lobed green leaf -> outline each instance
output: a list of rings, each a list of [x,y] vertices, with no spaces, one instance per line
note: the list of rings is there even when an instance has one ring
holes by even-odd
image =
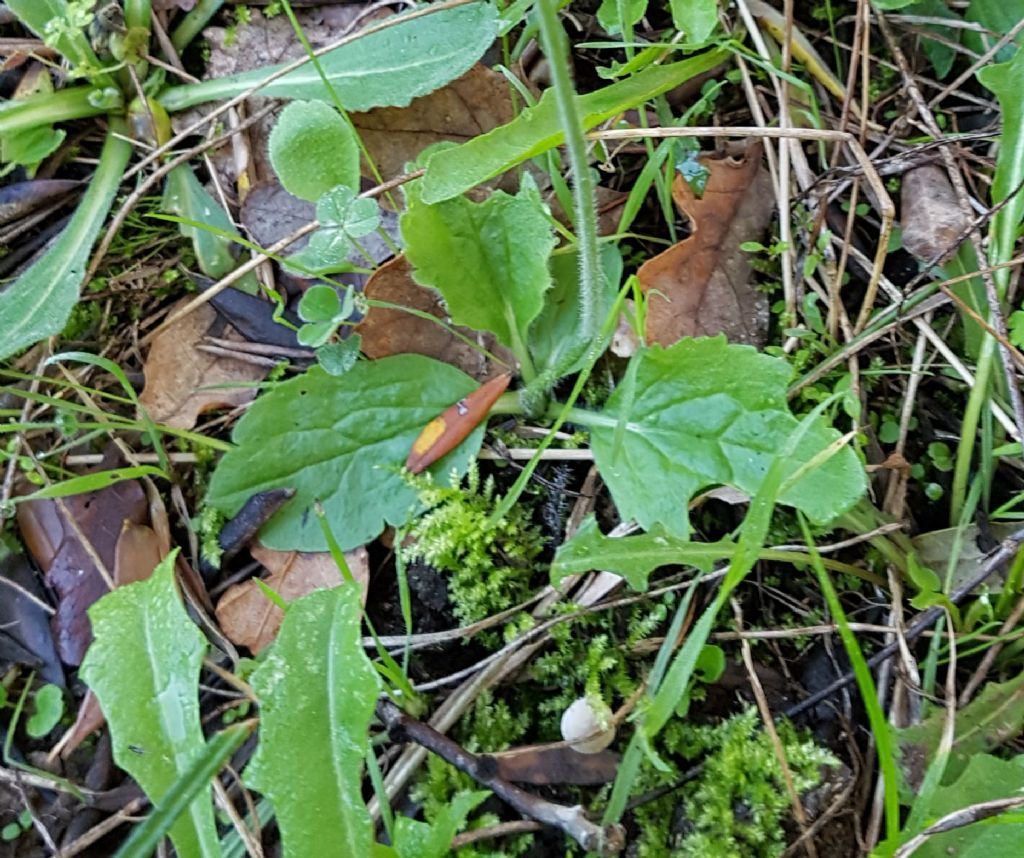
[[[753,347],[728,344],[724,337],[685,339],[667,349],[656,345],[635,355],[627,380],[609,397],[604,413],[594,417],[591,433],[593,456],[623,518],[633,518],[647,531],[661,523],[669,534],[685,538],[689,531],[687,508],[692,496],[707,486],[729,485],[752,496],[758,492],[774,457],[799,424],[786,403],[786,389],[791,370],[785,361],[760,354]],[[826,523],[853,506],[866,489],[864,470],[853,451],[844,447],[822,463],[817,463],[781,494],[779,502],[801,509],[815,523]],[[787,478],[824,451],[840,434],[818,422],[807,432],[787,466]],[[658,486],[652,491],[651,474],[658,475]]]
[[[320,856],[324,858],[347,858],[372,855],[374,826],[362,798],[363,766],[368,747],[368,729],[375,707],[380,682],[360,643],[362,608],[359,588],[351,583],[331,589],[316,591],[290,605],[277,638],[264,663],[253,674],[252,685],[260,701],[260,745],[246,772],[246,781],[272,801],[282,836],[285,856]]]
[[[551,279],[547,261],[556,241],[546,209],[535,187],[530,184],[513,197],[499,190],[479,204],[461,197],[432,205],[421,202],[418,186],[409,190],[408,207],[400,222],[407,258],[414,267],[413,278],[421,285],[435,288],[442,294],[454,323],[493,332],[499,340],[520,355],[524,351],[529,325],[540,314]]]

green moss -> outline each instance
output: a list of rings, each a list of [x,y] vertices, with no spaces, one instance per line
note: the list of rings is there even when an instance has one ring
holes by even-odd
[[[761,858],[778,858],[786,849],[784,823],[790,813],[790,802],[778,761],[766,732],[757,729],[759,717],[753,707],[715,726],[694,726],[680,721],[670,725],[660,738],[664,760],[670,754],[692,759],[703,755],[704,767],[700,777],[682,790],[682,825],[674,826],[673,813],[681,801],[677,792],[635,810],[636,821],[641,833],[637,851],[638,858]],[[838,765],[833,755],[796,730],[786,721],[777,726],[797,793],[802,794],[819,785],[822,767]],[[649,772],[651,786],[672,782],[679,774]],[[682,835],[672,833],[674,828],[686,828]]]
[[[544,547],[544,539],[539,529],[530,520],[528,510],[520,503],[503,519],[492,526],[489,519],[500,498],[495,497],[494,481],[490,477],[482,483],[474,465],[467,474],[465,488],[457,483],[446,487],[436,485],[429,476],[411,478],[421,501],[428,509],[410,528],[407,546],[401,549],[406,562],[419,560],[449,573],[448,588],[456,616],[464,623],[471,623],[512,606],[529,596],[537,559]]]

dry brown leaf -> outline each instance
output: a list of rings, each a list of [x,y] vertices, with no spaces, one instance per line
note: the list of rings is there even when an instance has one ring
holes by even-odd
[[[526,746],[490,755],[496,765],[499,776],[506,780],[537,785],[562,784],[587,785],[610,783],[617,775],[620,758],[618,754],[608,750],[586,754],[580,753],[562,743],[557,743]]]
[[[385,181],[403,174],[406,163],[414,161],[421,151],[428,146],[443,141],[464,142],[512,120],[515,115],[510,83],[500,73],[478,64],[464,75],[440,89],[414,100],[405,108],[380,108],[364,113],[351,115],[352,120]]]
[[[227,589],[218,603],[215,614],[224,634],[233,644],[248,647],[255,655],[273,641],[283,620],[283,612],[264,595],[255,580],[251,579]],[[330,553],[311,553],[275,551],[255,544],[251,549],[252,556],[266,568],[269,574],[262,581],[289,603],[317,589],[328,589],[339,586],[344,580]],[[364,602],[369,578],[369,558],[364,546],[345,553],[345,557],[353,576],[361,588]]]
[[[965,236],[969,223],[957,201],[956,196],[946,171],[935,164],[926,164],[907,171],[903,177],[901,192],[901,212],[902,242],[905,249],[920,260],[931,264],[944,261],[954,254]]]
[[[107,583],[89,551],[68,519],[72,520],[111,575],[114,571],[116,550],[124,522],[140,525],[146,521],[148,511],[145,494],[137,481],[122,481],[97,491],[68,497],[58,500],[46,499],[21,502],[17,508],[17,521],[22,540],[37,565],[45,574],[47,583],[58,593],[58,608],[51,621],[58,653],[65,663],[76,666],[80,663],[92,638],[87,609],[108,591]],[[117,462],[106,461],[97,469],[110,470]]]
[[[362,338],[361,351],[372,359],[403,353],[422,354],[457,367],[480,381],[504,371],[507,367],[492,361],[442,326],[400,310],[372,307],[358,328]],[[399,256],[377,269],[365,286],[366,298],[391,303],[428,313],[441,320],[448,319],[443,301],[436,291],[416,284],[412,278],[412,268],[403,256]],[[455,327],[457,331],[513,366],[515,358],[488,333],[477,332],[467,328]]]
[[[692,235],[647,262],[639,269],[638,276],[648,300],[646,335],[648,342],[670,345],[685,336],[725,334],[730,341],[762,345],[768,326],[768,301],[751,281],[748,255],[739,248],[742,242],[760,240],[771,218],[774,204],[769,178],[761,163],[762,144],[753,142],[740,159],[701,156],[700,162],[710,173],[703,196],[697,199],[686,180],[678,175],[673,185],[673,197],[679,210],[691,220]]]
[[[199,414],[212,409],[236,407],[250,402],[257,394],[254,386],[233,386],[263,380],[267,371],[265,367],[202,351],[197,348],[203,337],[210,333],[224,339],[243,339],[234,329],[222,322],[214,309],[208,305],[204,305],[162,331],[153,342],[144,366],[146,385],[139,399],[153,420],[176,428],[187,429],[194,427]]]
[[[113,575],[115,584],[119,587],[128,584],[148,579],[156,567],[164,557],[158,535],[153,528],[126,520],[122,525],[122,529],[116,545]]]

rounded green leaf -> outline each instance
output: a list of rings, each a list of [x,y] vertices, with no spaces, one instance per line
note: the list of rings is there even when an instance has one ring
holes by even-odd
[[[333,321],[338,315],[341,309],[341,301],[335,289],[325,284],[315,284],[307,290],[300,301],[298,308],[300,318],[308,322]]]
[[[399,472],[423,426],[478,386],[475,381],[458,369],[420,355],[408,354],[357,363],[348,373],[335,378],[316,366],[305,374],[281,384],[257,400],[239,422],[234,433],[235,448],[223,457],[210,482],[207,503],[232,516],[252,494],[271,488],[293,487],[297,494],[261,531],[261,541],[269,547],[284,550],[323,551],[328,548],[312,504],[319,500],[343,550],[354,548],[377,536],[387,523],[398,525],[406,521],[416,505],[416,494]],[[479,448],[484,433],[481,425],[458,447],[431,468],[437,473],[463,472]]]
[[[359,186],[359,150],[355,132],[335,109],[321,102],[297,101],[288,105],[281,113],[269,139],[269,152],[272,165],[283,185],[293,196],[316,202],[325,192],[338,185]]]
[[[46,735],[57,725],[64,713],[64,704],[63,693],[57,685],[47,684],[42,687],[36,692],[34,697],[35,711],[26,724],[27,733],[34,738],[40,738]]]

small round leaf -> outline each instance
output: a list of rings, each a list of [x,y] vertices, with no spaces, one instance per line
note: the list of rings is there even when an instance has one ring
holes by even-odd
[[[298,307],[298,312],[303,321],[312,322],[329,321],[334,320],[341,310],[341,301],[336,291],[333,287],[323,284],[316,284],[309,288],[302,297]]]
[[[354,130],[335,109],[321,102],[309,101],[293,101],[282,111],[269,139],[269,154],[274,169],[286,190],[295,196],[310,201],[316,201],[327,191],[338,185],[359,185],[359,150]]]

